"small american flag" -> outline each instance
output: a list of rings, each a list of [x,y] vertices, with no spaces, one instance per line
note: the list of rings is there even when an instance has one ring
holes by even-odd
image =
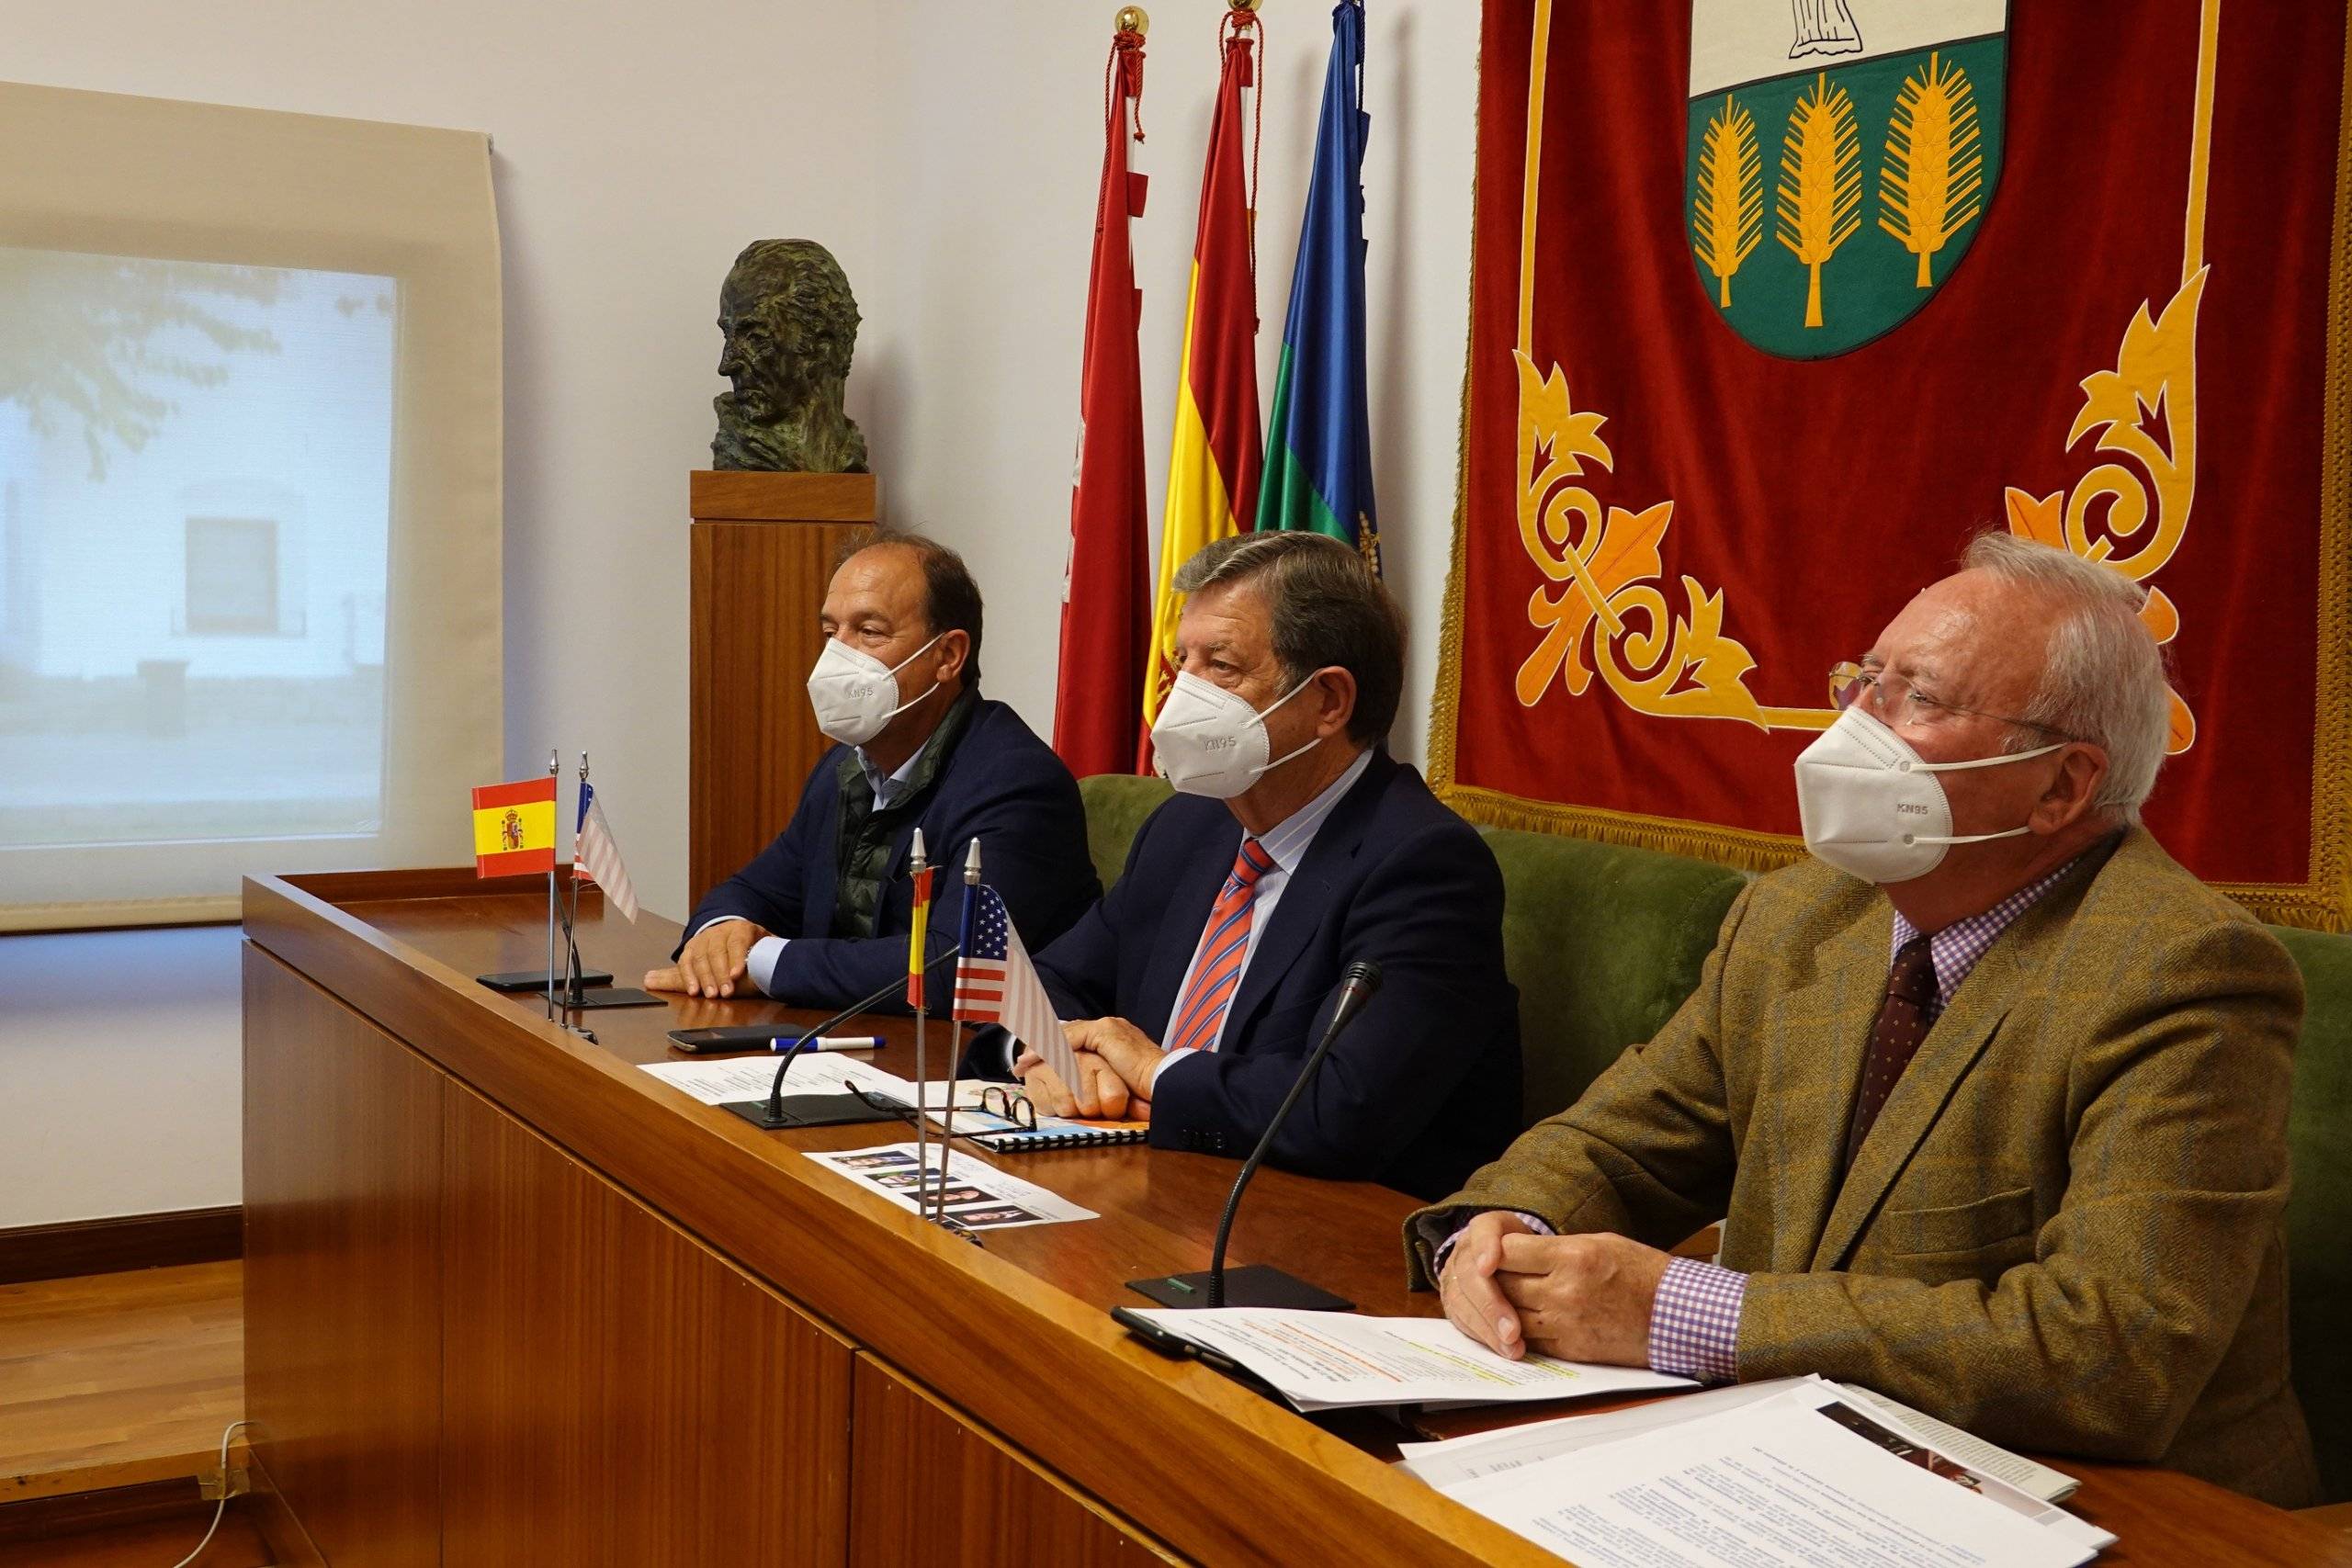
[[[956,1019],[974,1022],[1001,1024],[1015,1038],[1052,1062],[1068,1055],[1068,1047],[1052,1002],[1041,984],[997,891],[982,885],[972,890],[975,895],[956,973],[952,1014]]]
[[[639,913],[639,905],[618,850],[591,785],[582,780],[580,792],[580,808],[575,838],[573,867],[575,876],[593,882],[604,890],[607,903],[633,924]]]

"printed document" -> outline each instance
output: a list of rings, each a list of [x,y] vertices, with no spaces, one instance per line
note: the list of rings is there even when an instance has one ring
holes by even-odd
[[[1883,1413],[1887,1422],[1940,1453],[1985,1476],[1996,1478],[2041,1501],[2054,1504],[2075,1492],[2078,1480],[1924,1415],[1871,1391],[1812,1377],[1730,1385],[1614,1412],[1573,1416],[1436,1442],[1401,1444],[1401,1467],[1442,1492],[1477,1477],[1760,1402],[1805,1383],[1835,1389],[1849,1400]]]
[[[1608,1393],[1692,1386],[1688,1380],[1641,1370],[1573,1363],[1534,1354],[1515,1361],[1491,1352],[1440,1317],[1380,1317],[1290,1309],[1234,1307],[1216,1309],[1138,1311],[1136,1314],[1167,1332],[1216,1350],[1262,1380],[1302,1412],[1349,1406],[1432,1403],[1483,1404],[1557,1399]]]
[[[2067,1568],[2090,1561],[2113,1536],[1927,1449],[1852,1403],[1833,1384],[1808,1380],[1771,1399],[1487,1475],[1448,1488],[1455,1499],[1587,1568],[1804,1568],[1831,1562],[1852,1568]]]
[[[767,1097],[780,1060],[777,1054],[768,1053],[756,1055],[641,1065],[644,1071],[707,1105]],[[915,1083],[860,1060],[831,1054],[798,1053],[783,1082],[784,1094],[846,1093],[852,1086],[912,1107],[918,1091]],[[933,1081],[927,1084],[927,1102],[933,1108],[944,1107],[952,1086],[957,1106],[977,1106],[985,1083],[980,1079]]]
[[[969,1230],[999,1229],[1095,1218],[1099,1215],[1040,1186],[1007,1173],[970,1155],[955,1151],[944,1165],[945,1190],[942,1191],[941,1150],[935,1145],[929,1151],[934,1163],[926,1169],[918,1165],[918,1145],[910,1142],[847,1151],[805,1151],[807,1156],[909,1211],[928,1212],[933,1198],[944,1206],[945,1218],[956,1227]],[[925,1201],[919,1211],[917,1198],[919,1190]]]

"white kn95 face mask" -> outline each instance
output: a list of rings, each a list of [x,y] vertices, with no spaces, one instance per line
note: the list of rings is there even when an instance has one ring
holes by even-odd
[[[895,674],[934,645],[944,633],[938,634],[894,667],[885,667],[879,660],[836,638],[829,638],[807,681],[808,693],[820,732],[834,741],[854,747],[865,745],[881,732],[891,717],[928,697],[937,682],[909,702],[899,703]]]
[[[1936,773],[2015,763],[2062,749],[2064,741],[2020,752],[1951,762],[1927,762],[1893,729],[1858,705],[1845,709],[1835,723],[1795,759],[1794,771],[1803,834],[1808,850],[1823,862],[1875,885],[1909,881],[1937,869],[1951,846],[2020,836],[2031,831],[2028,826],[1996,833],[1953,836],[1950,801]]]
[[[1282,706],[1311,682],[1311,676],[1261,712],[1238,694],[1187,672],[1180,672],[1150,730],[1158,768],[1178,792],[1216,799],[1231,799],[1247,790],[1261,775],[1319,745],[1319,737],[1282,758],[1269,761],[1270,739],[1262,717]]]

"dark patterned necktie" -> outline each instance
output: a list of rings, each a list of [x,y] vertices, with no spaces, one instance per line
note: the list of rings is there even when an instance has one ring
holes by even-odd
[[[1932,1024],[1938,989],[1929,936],[1921,934],[1905,942],[1895,954],[1881,1009],[1873,1024],[1845,1146],[1845,1165],[1849,1169],[1897,1080],[1908,1066]]]

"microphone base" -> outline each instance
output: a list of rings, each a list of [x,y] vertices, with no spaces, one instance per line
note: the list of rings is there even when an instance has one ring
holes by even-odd
[[[772,1117],[767,1097],[724,1103],[718,1108],[737,1115],[766,1131],[898,1121],[898,1112],[871,1105],[854,1094],[786,1095],[781,1098],[778,1115]]]
[[[479,976],[476,980],[489,988],[503,992],[546,992],[549,983],[548,972],[542,970],[508,972]],[[587,969],[581,977],[583,987],[607,987],[615,977],[611,972]],[[569,975],[560,970],[554,976],[554,983],[560,993],[569,987]]]
[[[557,1000],[559,1008],[567,1010],[582,1010],[666,1005],[663,998],[638,988],[604,987],[584,989],[575,996],[559,989]]]
[[[1226,1269],[1223,1303],[1227,1306],[1272,1307],[1310,1311],[1352,1311],[1356,1303],[1323,1290],[1270,1265],[1250,1265]],[[1179,1309],[1205,1308],[1209,1303],[1209,1271],[1200,1271],[1127,1281],[1127,1288],[1164,1307]]]

